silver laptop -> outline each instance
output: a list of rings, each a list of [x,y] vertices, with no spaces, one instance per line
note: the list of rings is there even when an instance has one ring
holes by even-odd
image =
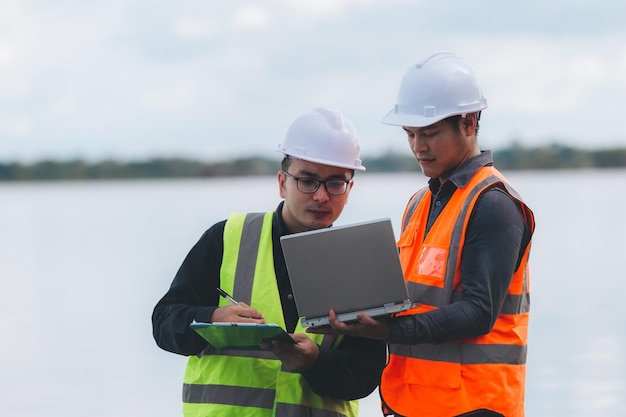
[[[395,313],[409,309],[411,305],[404,280],[391,220],[386,218],[382,219],[281,236],[281,243],[297,309],[303,327],[319,326],[329,323],[328,316],[330,309],[334,309],[340,321],[348,321],[355,320],[358,313],[363,312],[373,317]]]

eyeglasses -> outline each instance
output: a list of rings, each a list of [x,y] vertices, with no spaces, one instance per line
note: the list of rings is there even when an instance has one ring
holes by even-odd
[[[286,175],[296,181],[297,188],[301,193],[312,194],[318,190],[321,184],[323,184],[327,192],[332,195],[342,195],[347,191],[347,187],[352,180],[340,180],[338,179],[322,180],[312,177],[295,177],[283,169],[283,171]]]

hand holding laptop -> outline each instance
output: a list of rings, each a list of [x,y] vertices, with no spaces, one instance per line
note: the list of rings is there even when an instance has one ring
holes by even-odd
[[[310,327],[305,330],[308,333],[342,335],[347,335],[372,339],[385,340],[388,338],[388,327],[386,317],[382,317],[374,318],[364,313],[358,313],[355,321],[347,322],[339,321],[335,312],[330,309],[329,318],[329,325]]]
[[[290,372],[303,372],[311,368],[316,361],[319,355],[319,346],[311,339],[306,335],[301,333],[299,334],[290,334],[295,343],[289,343],[279,340],[273,340],[262,344],[261,348],[272,352],[282,363],[284,369]]]

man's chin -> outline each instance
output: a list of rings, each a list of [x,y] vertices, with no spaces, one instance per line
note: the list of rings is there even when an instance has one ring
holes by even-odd
[[[313,229],[320,229],[329,227],[332,223],[331,217],[327,215],[325,216],[313,216],[309,222],[309,226]]]

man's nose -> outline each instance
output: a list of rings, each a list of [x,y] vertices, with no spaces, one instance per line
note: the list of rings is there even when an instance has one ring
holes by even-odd
[[[415,154],[426,152],[428,150],[427,141],[416,136],[416,137],[412,138],[410,142],[410,146],[412,150]]]
[[[319,201],[326,201],[330,199],[330,196],[326,189],[325,184],[326,183],[320,183],[320,185],[313,195],[314,200]]]

